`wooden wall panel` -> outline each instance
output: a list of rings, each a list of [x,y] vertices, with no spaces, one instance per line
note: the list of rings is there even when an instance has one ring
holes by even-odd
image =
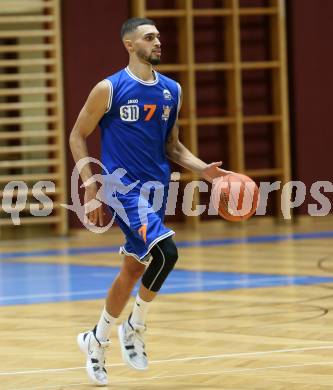
[[[303,181],[309,189],[313,182],[320,180],[333,182],[332,165],[332,153],[333,137],[332,126],[333,52],[331,48],[333,32],[332,16],[333,12],[333,2],[329,0],[295,0],[288,2],[289,18],[289,44],[291,97],[292,121],[294,179]],[[301,209],[301,213],[307,213],[307,203],[314,203],[308,192],[306,201]],[[332,204],[333,200],[333,193],[326,193]]]

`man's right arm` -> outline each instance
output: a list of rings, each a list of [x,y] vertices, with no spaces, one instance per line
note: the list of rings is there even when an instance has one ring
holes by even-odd
[[[103,80],[94,87],[88,97],[86,102],[81,111],[71,132],[69,140],[70,148],[74,159],[76,163],[83,158],[88,157],[88,151],[86,142],[86,138],[94,131],[97,125],[107,109],[110,91],[109,86],[107,81]],[[98,221],[102,226],[103,220],[102,205],[101,207],[93,211],[86,213],[90,223],[97,224]],[[94,199],[96,199],[97,187],[94,182],[90,185],[85,187],[85,204]],[[85,183],[92,177],[92,172],[89,164],[86,164],[80,171],[82,182]]]

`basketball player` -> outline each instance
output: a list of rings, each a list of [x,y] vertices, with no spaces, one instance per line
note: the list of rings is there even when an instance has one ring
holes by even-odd
[[[111,184],[110,198],[115,196],[127,214],[128,221],[124,221],[115,205],[112,211],[116,213],[116,219],[126,238],[125,244],[121,248],[124,258],[120,271],[107,294],[105,306],[95,329],[78,334],[78,344],[86,356],[86,367],[89,378],[97,385],[108,385],[108,380],[105,365],[104,353],[109,344],[111,330],[124,308],[137,281],[141,278],[140,288],[135,300],[131,315],[117,328],[123,359],[131,367],[138,370],[145,370],[149,366],[144,341],[144,333],[146,329],[146,317],[152,302],[177,261],[178,255],[176,246],[172,238],[174,232],[163,224],[166,199],[164,195],[162,207],[158,210],[147,214],[143,224],[138,207],[144,183],[153,181],[165,189],[169,185],[170,173],[168,159],[199,174],[209,182],[227,172],[219,168],[221,162],[206,164],[191,153],[178,139],[178,128],[175,124],[181,104],[181,87],[177,82],[155,71],[152,67],[160,63],[161,53],[160,35],[152,19],[132,18],[124,23],[121,30],[121,38],[129,54],[129,62],[128,66],[97,84],[93,89],[79,115],[70,136],[71,151],[76,162],[88,156],[86,139],[94,130],[99,123],[102,133],[102,162],[110,173],[120,168],[127,170],[121,179],[122,185],[132,188],[125,195]],[[86,165],[81,172],[81,177],[85,187],[85,204],[98,198],[96,183],[91,183],[92,174],[90,166]],[[103,224],[102,206],[92,211],[87,211],[87,217],[92,224]]]

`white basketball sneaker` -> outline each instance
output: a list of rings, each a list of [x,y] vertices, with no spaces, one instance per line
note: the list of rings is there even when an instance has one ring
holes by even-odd
[[[122,357],[125,363],[131,368],[138,370],[146,370],[148,367],[148,362],[147,355],[145,351],[145,344],[143,339],[143,335],[146,330],[146,326],[143,326],[135,324],[131,324],[130,320],[131,316],[127,320],[122,323],[118,328],[118,333],[121,349]]]
[[[104,356],[105,350],[110,345],[110,341],[102,342],[97,339],[96,334],[96,326],[93,330],[81,333],[77,336],[77,342],[81,350],[86,356],[86,369],[89,377],[91,381],[95,384],[102,386],[106,386],[108,382],[107,372],[105,368],[105,360]]]

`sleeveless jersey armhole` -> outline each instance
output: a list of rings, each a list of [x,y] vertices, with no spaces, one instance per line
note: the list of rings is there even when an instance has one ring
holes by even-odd
[[[177,82],[178,93],[178,97],[177,112],[177,120],[178,118],[179,112],[181,108],[182,94],[182,89],[179,83]]]
[[[109,96],[108,103],[105,113],[106,114],[111,110],[113,97],[113,87],[112,83],[109,79],[105,79],[107,82],[109,86]]]

